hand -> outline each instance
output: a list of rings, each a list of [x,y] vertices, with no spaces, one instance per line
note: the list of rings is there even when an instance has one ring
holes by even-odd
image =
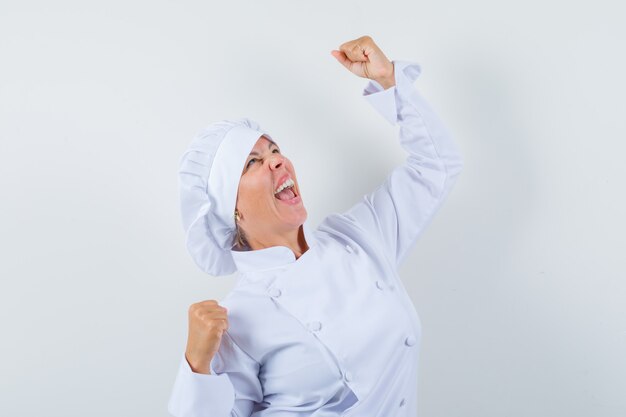
[[[223,332],[228,329],[227,309],[221,306],[214,300],[208,300],[192,304],[189,309],[189,328],[187,346],[185,354],[187,360],[193,371],[197,373],[210,374],[210,363],[220,346]]]
[[[379,82],[385,89],[395,85],[394,66],[392,62],[387,58],[379,47],[374,42],[370,36],[365,35],[359,38],[344,43],[340,45],[339,50],[334,50],[330,52],[339,62],[351,72],[358,76]]]

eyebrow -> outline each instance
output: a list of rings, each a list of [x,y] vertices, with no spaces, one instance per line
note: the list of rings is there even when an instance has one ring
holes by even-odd
[[[270,149],[272,145],[276,145],[274,146],[278,147],[275,142],[271,141],[270,142],[268,145],[268,149]],[[256,156],[257,156],[260,154],[255,151],[254,151],[249,154],[249,156],[255,155]]]

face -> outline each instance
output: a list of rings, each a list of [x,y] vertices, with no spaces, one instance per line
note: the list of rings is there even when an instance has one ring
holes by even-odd
[[[270,236],[276,234],[283,234],[297,229],[303,224],[307,217],[307,212],[303,204],[294,168],[290,160],[281,153],[279,147],[265,136],[261,136],[257,141],[246,160],[244,165],[239,184],[236,206],[242,217],[239,223],[250,240],[257,236]],[[275,193],[278,188],[287,179],[293,180],[294,185],[291,189],[296,196],[290,200],[280,200]]]

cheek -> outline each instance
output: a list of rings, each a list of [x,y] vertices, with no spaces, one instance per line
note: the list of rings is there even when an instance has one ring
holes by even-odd
[[[243,207],[256,207],[270,195],[268,190],[272,187],[260,180],[246,179],[246,181],[241,181],[239,185],[238,194],[238,198],[239,204]]]

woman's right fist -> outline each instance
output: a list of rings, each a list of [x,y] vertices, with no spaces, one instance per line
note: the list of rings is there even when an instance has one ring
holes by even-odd
[[[219,305],[217,301],[213,300],[205,300],[191,305],[188,313],[189,321],[188,340],[185,355],[188,362],[193,371],[197,373],[210,374],[210,363],[219,348],[223,332],[228,329],[227,309]]]

